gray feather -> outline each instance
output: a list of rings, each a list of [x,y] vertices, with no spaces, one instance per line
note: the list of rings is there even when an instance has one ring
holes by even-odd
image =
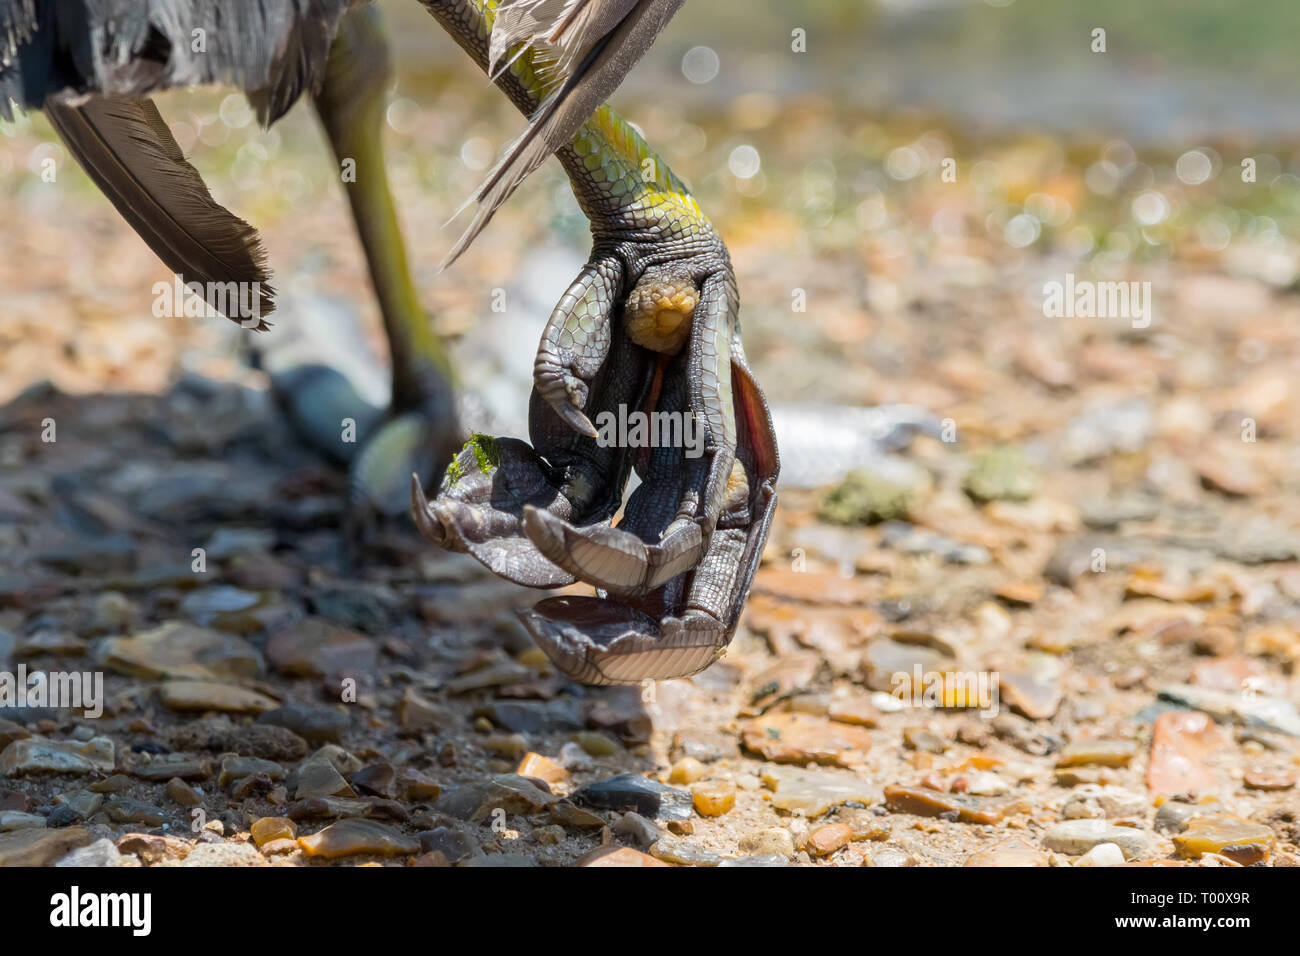
[[[515,189],[552,154],[571,139],[596,110],[611,95],[686,0],[633,0],[630,8],[614,27],[594,40],[572,72],[565,77],[534,113],[526,130],[515,141],[467,203],[479,203],[472,220],[442,264],[447,267],[465,251]],[[603,12],[588,11],[585,23],[603,26],[609,23],[610,11],[626,8],[629,0],[595,0]],[[574,21],[569,28],[589,38],[593,30]]]
[[[243,290],[256,291],[260,317],[274,310],[273,294],[258,233],[248,224],[214,201],[198,172],[187,160],[154,104],[146,99],[95,96],[78,105],[53,100],[45,105],[46,115],[74,157],[132,227],[169,268],[187,283],[200,283],[209,306],[220,312],[223,302],[216,284],[241,283]],[[264,320],[255,327],[266,329]]]

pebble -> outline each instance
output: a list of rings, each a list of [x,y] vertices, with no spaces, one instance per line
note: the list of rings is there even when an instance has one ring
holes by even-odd
[[[1249,695],[1189,685],[1175,685],[1159,690],[1160,697],[1209,714],[1220,722],[1234,722],[1247,726],[1273,731],[1291,736],[1300,736],[1300,713],[1289,700],[1261,695]]]
[[[1209,814],[1195,817],[1189,821],[1184,831],[1173,838],[1176,853],[1180,858],[1195,859],[1206,853],[1217,853],[1245,866],[1267,860],[1277,838],[1268,826],[1228,814]]]
[[[165,813],[154,805],[133,799],[115,796],[106,801],[103,810],[113,822],[139,824],[152,827],[160,827],[167,819]]]
[[[708,774],[708,768],[698,759],[691,757],[684,757],[672,765],[669,775],[669,783],[690,784],[700,780]]]
[[[454,864],[471,856],[478,848],[477,843],[470,835],[459,830],[444,826],[440,826],[429,830],[421,832],[418,836],[421,851],[425,853],[440,853],[449,863]]]
[[[985,797],[966,796],[942,793],[924,788],[897,786],[887,786],[884,790],[885,805],[892,811],[931,817],[942,817],[963,823],[992,824],[999,822],[1008,812],[1009,804],[1004,800]]]
[[[38,814],[16,811],[0,811],[0,832],[5,832],[33,828],[44,828],[46,824],[46,818]]]
[[[965,861],[964,866],[973,867],[1047,867],[1051,865],[1050,858],[1040,850],[1015,837],[1010,837],[999,841],[974,853]]]
[[[129,676],[152,680],[168,678],[198,680],[239,680],[257,678],[263,671],[262,657],[251,644],[239,637],[177,621],[171,621],[151,630],[127,637],[113,637],[100,642],[95,657],[102,664]]]
[[[649,848],[651,855],[660,860],[678,865],[702,867],[716,867],[722,862],[722,856],[694,842],[673,836],[663,836]]]
[[[185,680],[172,680],[164,683],[160,688],[159,695],[161,703],[170,709],[178,711],[207,711],[211,710],[235,713],[259,713],[278,707],[277,701],[264,694],[234,685],[207,681]]]
[[[848,845],[852,839],[852,829],[845,823],[834,823],[817,828],[809,833],[803,843],[803,848],[811,855],[815,857],[823,857],[828,856]]]
[[[1227,745],[1227,738],[1206,714],[1197,712],[1168,711],[1157,716],[1153,727],[1150,757],[1146,775],[1147,787],[1153,796],[1202,793],[1214,789],[1218,780],[1207,760]]]
[[[421,850],[419,841],[388,826],[372,820],[356,819],[346,819],[330,825],[313,835],[298,838],[298,844],[307,856],[335,859],[361,854],[385,856],[413,855]]]
[[[792,834],[786,829],[779,827],[771,827],[745,834],[739,839],[738,846],[739,853],[757,856],[779,856],[785,859],[794,856],[796,849]]]
[[[1160,833],[1175,833],[1185,830],[1189,822],[1193,817],[1214,811],[1215,807],[1200,806],[1171,800],[1161,804],[1157,811],[1154,821],[1154,828]]]
[[[260,848],[275,840],[297,840],[297,823],[287,817],[262,817],[251,824],[249,832],[256,845]]]
[[[658,859],[629,847],[606,846],[598,848],[580,859],[576,865],[580,867],[659,867],[671,865]]]
[[[63,857],[72,850],[88,845],[91,841],[89,832],[81,827],[68,827],[59,829],[28,829],[0,834],[0,867],[31,867],[48,865]]]
[[[771,803],[776,809],[789,813],[800,813],[811,819],[821,816],[837,805],[852,803],[867,805],[878,803],[881,797],[879,789],[859,776],[845,771],[779,767],[763,767],[762,782],[774,792]]]
[[[549,701],[496,701],[475,710],[473,715],[485,717],[494,725],[507,731],[536,735],[560,731],[577,731],[583,729],[584,724],[579,701],[568,696]]]
[[[160,759],[138,765],[132,770],[133,774],[141,779],[152,782],[160,782],[174,777],[184,780],[203,781],[212,775],[212,767],[211,762],[205,759],[186,758],[178,760]]]
[[[538,787],[529,779],[513,774],[496,774],[487,780],[453,790],[442,796],[436,806],[438,811],[461,820],[476,821],[490,816],[494,810],[499,809],[510,815],[535,813],[559,801],[558,797]]]
[[[119,867],[124,865],[122,854],[110,839],[101,838],[86,846],[73,850],[54,862],[53,866],[62,867],[92,868],[105,867]]]
[[[108,737],[97,737],[84,743],[58,742],[42,737],[35,736],[11,742],[0,755],[0,775],[15,776],[50,773],[86,774],[97,772],[111,772],[115,765],[115,745]]]
[[[810,762],[843,767],[861,763],[871,745],[871,735],[863,728],[834,722],[807,714],[791,713],[775,713],[748,722],[742,732],[742,742],[746,748],[776,763],[806,764]]]
[[[611,757],[621,752],[623,748],[619,741],[607,734],[596,731],[585,731],[575,734],[573,739],[590,756],[600,758]]]
[[[1077,859],[1073,865],[1077,867],[1108,867],[1122,865],[1125,861],[1124,853],[1118,844],[1107,842],[1095,846]]]
[[[272,761],[254,757],[229,756],[222,760],[217,786],[224,788],[246,777],[262,774],[272,781],[279,780],[286,773],[281,765]]]
[[[188,785],[178,778],[171,778],[164,787],[164,792],[167,797],[177,804],[184,807],[195,807],[201,804],[201,794],[194,788]]]
[[[1002,700],[1015,711],[1032,720],[1046,720],[1052,718],[1059,708],[1064,696],[1063,680],[1064,667],[1056,657],[1038,655],[1034,668],[1024,671],[1004,671],[1000,673],[998,689]]]
[[[1128,860],[1141,859],[1152,854],[1152,842],[1145,833],[1137,829],[1118,826],[1096,819],[1082,819],[1063,822],[1053,826],[1042,834],[1042,844],[1046,849],[1070,855],[1081,856],[1097,845],[1108,842],[1118,845]]]
[[[392,764],[385,761],[370,764],[348,775],[347,780],[355,789],[388,799],[396,798],[399,794],[398,774]]]
[[[639,846],[649,847],[664,836],[663,831],[651,821],[635,812],[628,812],[623,814],[616,820],[611,828],[613,833],[628,837]]]
[[[736,798],[736,786],[728,781],[709,781],[694,784],[691,789],[694,807],[697,813],[706,817],[714,817],[724,815],[734,807]]]
[[[666,820],[684,820],[690,818],[694,802],[692,794],[634,774],[622,774],[586,785],[574,793],[572,799],[575,804],[594,809],[619,810],[633,810],[647,817]]]
[[[1110,739],[1090,739],[1069,744],[1061,752],[1055,765],[1059,767],[1071,767],[1083,765],[1098,765],[1108,767],[1124,767],[1129,765],[1138,750],[1138,743],[1132,740]]]
[[[295,799],[301,800],[319,796],[334,796],[355,797],[356,793],[333,764],[326,759],[314,758],[305,762],[298,769]]]
[[[1246,788],[1264,791],[1276,791],[1292,789],[1296,784],[1297,778],[1296,771],[1278,771],[1272,772],[1255,769],[1246,772],[1242,778]]]
[[[87,790],[79,789],[61,793],[55,796],[53,801],[56,807],[66,808],[73,814],[75,819],[85,819],[94,815],[102,806],[104,799],[104,795]]]

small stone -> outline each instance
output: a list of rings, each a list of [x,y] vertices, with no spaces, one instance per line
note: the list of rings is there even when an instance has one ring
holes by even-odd
[[[963,488],[972,499],[978,502],[1005,500],[1019,501],[1031,498],[1038,492],[1041,482],[1022,449],[1016,446],[1000,446],[983,452],[978,455],[963,480]]]
[[[583,731],[574,735],[573,739],[588,754],[593,757],[601,758],[614,756],[623,750],[622,745],[615,739],[609,735],[598,731]]]
[[[301,800],[318,796],[339,796],[352,797],[357,795],[335,766],[326,759],[314,759],[303,763],[298,772],[295,799]]]
[[[827,716],[830,720],[857,726],[872,728],[880,725],[881,713],[874,705],[868,695],[861,693],[857,693],[842,697],[832,697],[827,709]]]
[[[122,854],[138,857],[141,862],[148,864],[158,863],[164,860],[181,860],[192,850],[185,841],[172,837],[139,833],[129,833],[117,840],[116,847]]]
[[[1153,796],[1202,793],[1215,789],[1217,782],[1216,775],[1207,762],[1211,756],[1227,745],[1227,739],[1206,713],[1169,711],[1158,715],[1153,727],[1150,757],[1146,775],[1147,786]]]
[[[397,714],[399,723],[402,728],[409,731],[424,730],[438,730],[450,722],[450,714],[446,708],[430,700],[414,687],[407,687],[398,705]]]
[[[852,831],[848,825],[841,823],[837,823],[820,827],[808,834],[803,846],[811,856],[818,857],[829,856],[850,843],[852,838]]]
[[[658,819],[688,819],[691,815],[694,800],[691,794],[634,774],[621,774],[583,787],[573,794],[573,801],[578,805],[592,808],[624,811],[633,810],[647,817]]]
[[[663,832],[654,823],[637,813],[629,812],[621,815],[611,828],[615,834],[629,837],[640,846],[649,847],[663,837]]]
[[[697,813],[706,817],[716,817],[727,813],[734,807],[736,798],[736,786],[728,781],[708,781],[694,784],[691,789],[694,807]]]
[[[912,858],[905,852],[899,849],[891,847],[887,847],[876,851],[864,857],[861,865],[865,867],[892,868],[899,868],[914,865]]]
[[[1265,791],[1276,791],[1292,789],[1296,784],[1297,776],[1294,771],[1281,771],[1271,772],[1255,769],[1251,769],[1244,774],[1243,781],[1247,788]]]
[[[259,716],[258,723],[251,725],[233,725],[226,718],[187,721],[173,730],[170,736],[172,746],[178,750],[198,750],[235,753],[278,761],[298,760],[305,756],[308,748],[304,739],[285,727],[262,725],[268,713]]]
[[[42,656],[67,657],[78,657],[84,655],[87,649],[87,641],[70,632],[58,629],[41,629],[29,635],[16,645],[12,655],[14,660],[25,660]]]
[[[941,754],[948,749],[948,744],[937,734],[927,728],[919,727],[909,727],[904,729],[903,734],[904,745],[909,749],[937,754]]]
[[[564,840],[566,833],[563,827],[558,825],[550,825],[536,828],[533,832],[533,837],[540,845],[547,846],[556,846]]]
[[[473,821],[484,819],[499,809],[510,815],[535,813],[559,801],[558,797],[540,788],[529,779],[513,774],[496,774],[486,781],[452,790],[440,798],[436,806],[439,811],[460,820]]]
[[[628,847],[607,846],[596,849],[579,860],[576,865],[580,867],[661,867],[670,865],[644,853]]]
[[[748,833],[739,840],[738,849],[741,853],[758,856],[776,855],[786,858],[793,857],[796,851],[793,837],[788,830],[778,827],[771,827]]]
[[[335,859],[361,854],[386,856],[413,855],[420,850],[419,842],[386,825],[371,820],[357,819],[346,819],[330,825],[313,835],[298,838],[298,844],[308,856]]]
[[[263,817],[251,823],[250,834],[259,848],[275,840],[297,840],[297,825],[293,820],[283,817]]]
[[[384,760],[364,767],[350,774],[347,779],[354,789],[389,799],[398,797],[398,776],[394,766]]]
[[[1050,858],[1040,850],[1015,837],[1010,837],[976,852],[967,859],[963,866],[972,867],[1047,867],[1051,865]]]
[[[1151,855],[1152,849],[1150,838],[1140,830],[1110,824],[1103,820],[1084,819],[1069,821],[1057,824],[1045,831],[1042,837],[1042,844],[1046,849],[1070,855],[1082,855],[1101,843],[1109,842],[1118,845],[1123,852],[1126,859],[1133,860]]]
[[[1162,803],[1157,811],[1154,822],[1154,826],[1158,833],[1176,833],[1185,830],[1190,820],[1196,816],[1212,812],[1214,808],[1209,808],[1171,800]]]
[[[599,829],[605,827],[605,821],[599,816],[587,810],[578,807],[566,800],[561,800],[548,808],[549,817],[557,824],[578,829]],[[669,821],[670,828],[676,821]]]
[[[283,838],[270,841],[258,847],[258,848],[264,856],[272,856],[283,855],[295,852],[300,849],[296,839],[291,839]]]
[[[251,644],[238,637],[172,620],[153,630],[129,637],[110,638],[100,643],[95,655],[101,663],[129,676],[152,680],[167,678],[199,680],[238,680],[256,678],[262,671],[262,658]]]
[[[673,836],[663,836],[651,846],[649,853],[657,859],[678,865],[704,867],[716,867],[723,859],[717,854],[693,842]]]
[[[425,853],[439,853],[452,865],[471,856],[478,847],[473,838],[465,832],[445,826],[441,826],[418,834],[421,851]]]
[[[105,804],[103,810],[114,823],[131,823],[154,827],[160,827],[167,819],[163,811],[155,806],[142,801],[121,797],[112,797]]]
[[[878,788],[854,774],[841,771],[798,768],[777,766],[764,768],[762,772],[762,782],[775,792],[772,798],[773,808],[789,813],[801,813],[810,819],[823,815],[835,806],[850,803],[869,805],[879,802],[881,793]]]
[[[113,741],[106,737],[97,737],[83,743],[58,742],[42,737],[31,737],[11,742],[0,755],[0,776],[21,776],[50,773],[86,774],[96,772],[112,772],[115,764],[115,749]]]
[[[999,676],[999,690],[1002,701],[1017,712],[1032,720],[1046,720],[1052,718],[1059,708],[1064,696],[1062,683],[1064,668],[1057,658],[1038,655],[1033,666],[1029,670],[1001,672]]]
[[[1009,809],[1006,801],[989,798],[940,793],[929,789],[898,786],[887,786],[884,790],[885,805],[892,811],[931,817],[942,817],[965,823],[990,824],[999,822]]]
[[[677,761],[670,769],[669,778],[669,783],[688,784],[696,782],[708,774],[708,769],[700,760],[690,757],[686,757]]]
[[[186,855],[181,865],[188,868],[195,867],[258,867],[268,865],[264,855],[250,844],[233,842],[220,842],[197,845]]]
[[[88,845],[91,841],[89,832],[81,827],[68,827],[60,829],[28,829],[0,834],[0,867],[24,867],[45,866],[63,857],[71,850]]]
[[[1117,844],[1108,842],[1096,845],[1076,860],[1073,866],[1080,867],[1108,867],[1121,865],[1126,861],[1122,850]]]
[[[260,713],[277,707],[277,702],[264,694],[234,685],[207,681],[172,680],[162,684],[159,693],[160,700],[164,706],[177,711],[204,711],[211,710],[236,713]]]
[[[257,775],[264,775],[271,781],[279,780],[284,774],[284,769],[280,764],[259,758],[234,756],[223,759],[217,785],[224,788],[246,777]]]
[[[399,771],[397,785],[402,798],[409,802],[416,802],[435,801],[440,797],[442,790],[441,786],[422,772],[409,767],[404,767]]]
[[[811,762],[845,767],[862,762],[871,744],[870,735],[865,729],[799,713],[776,713],[752,720],[743,727],[742,740],[745,747],[776,763],[806,764]]]
[[[1190,820],[1184,832],[1173,837],[1176,854],[1183,859],[1195,859],[1206,853],[1217,853],[1245,866],[1267,860],[1276,841],[1276,836],[1268,826],[1228,814],[1210,814],[1196,817]]]
[[[475,717],[486,717],[494,726],[508,731],[536,735],[554,732],[583,730],[584,724],[580,703],[575,698],[561,697],[548,701],[495,701],[474,711]]]
[[[113,774],[101,780],[97,780],[90,784],[88,789],[92,792],[98,794],[108,794],[123,793],[129,791],[135,787],[135,781],[130,777],[124,774]]]
[[[187,807],[193,807],[201,805],[201,793],[178,778],[173,777],[167,783],[164,788],[165,795],[180,806]]]
[[[146,781],[157,782],[173,778],[198,781],[206,780],[212,773],[212,765],[207,759],[191,759],[177,760],[161,759],[137,766],[133,771],[134,775]]]
[[[515,772],[520,776],[537,778],[549,784],[556,784],[568,779],[569,775],[566,769],[543,755],[530,752],[523,757]]]
[[[0,811],[0,832],[6,832],[34,828],[44,828],[46,824],[46,818],[38,814],[15,811]]]
[[[55,807],[68,809],[76,820],[86,819],[94,815],[102,806],[104,799],[103,795],[89,790],[79,789],[58,794],[54,798]]]
[[[1066,746],[1058,757],[1056,765],[1060,767],[1070,767],[1082,765],[1097,765],[1109,767],[1127,767],[1137,753],[1138,747],[1137,741],[1113,739],[1092,739],[1072,743]]]
[[[122,855],[112,841],[106,838],[102,838],[87,846],[75,849],[59,859],[53,865],[57,867],[98,868],[103,867],[118,867],[124,865]]]

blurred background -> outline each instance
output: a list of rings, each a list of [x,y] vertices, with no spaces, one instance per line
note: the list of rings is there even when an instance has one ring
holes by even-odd
[[[1043,361],[1100,326],[1038,321],[1042,279],[1078,267],[1111,277],[1171,264],[1260,280],[1263,290],[1290,287],[1295,277],[1300,160],[1294,150],[1300,8],[1269,0],[1227,6],[1210,0],[1055,2],[936,0],[818,0],[794,7],[779,0],[748,0],[744,5],[691,2],[615,98],[616,105],[690,184],[730,244],[740,277],[750,352],[775,395],[826,401],[943,400],[907,375],[909,355],[944,323],[961,323],[966,311],[1011,313]],[[526,387],[531,348],[499,349],[531,338],[587,251],[586,226],[555,163],[534,179],[457,267],[443,276],[435,269],[459,227],[443,225],[522,123],[415,3],[387,1],[384,6],[398,56],[399,78],[388,114],[390,166],[427,305],[438,330],[459,342],[469,381],[502,391],[495,405],[507,416]],[[161,387],[178,365],[238,375],[233,329],[152,318],[144,278],[164,273],[64,153],[40,116],[0,126],[0,202],[10,227],[0,238],[0,277],[4,290],[0,401],[46,376],[65,389]],[[381,360],[376,318],[333,165],[309,109],[301,106],[271,131],[259,129],[240,95],[202,89],[161,98],[179,139],[221,200],[265,232],[281,294],[280,332],[300,333],[323,314],[359,327]],[[1156,291],[1167,318],[1188,291],[1172,284]],[[505,315],[488,311],[490,289],[516,292]],[[1177,332],[1159,321],[1145,340],[1166,345]],[[795,288],[809,295],[806,315],[789,309]],[[1241,160],[1255,159],[1256,182],[1242,183]],[[1091,52],[1096,26],[1106,28],[1106,53]],[[38,175],[47,157],[58,164],[56,184]],[[941,162],[955,159],[956,183],[941,181]],[[354,371],[382,393],[381,371]],[[807,52],[791,51],[801,30]]]

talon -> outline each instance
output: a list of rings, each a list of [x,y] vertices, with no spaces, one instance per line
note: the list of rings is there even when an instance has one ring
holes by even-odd
[[[703,552],[703,538],[698,524],[690,519],[676,522],[666,530],[659,545],[648,545],[635,535],[617,528],[599,525],[578,529],[547,512],[529,507],[524,510],[524,526],[529,537],[543,555],[581,580],[620,596],[639,596],[653,591],[697,564]]]

